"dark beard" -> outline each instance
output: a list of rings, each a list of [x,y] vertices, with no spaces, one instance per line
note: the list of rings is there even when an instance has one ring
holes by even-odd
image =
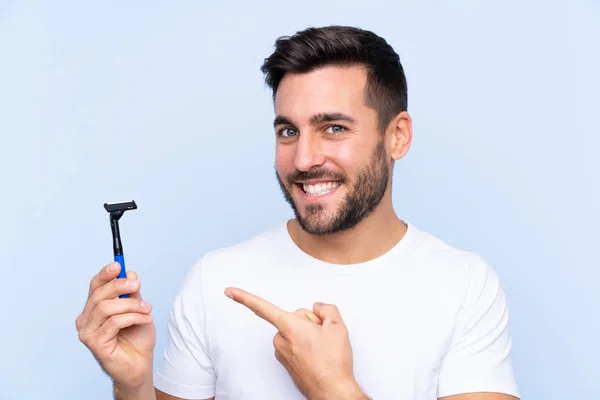
[[[325,170],[309,171],[305,172],[297,171],[286,178],[287,187],[276,171],[276,177],[286,202],[290,205],[299,224],[303,230],[312,235],[329,235],[351,229],[369,215],[380,203],[386,191],[390,175],[383,138],[378,143],[371,158],[371,162],[359,171],[356,181],[346,194],[339,207],[330,218],[324,215],[323,206],[319,204],[310,204],[305,207],[305,217],[300,213],[288,188],[295,185],[294,181],[325,178],[335,181],[346,182],[345,176],[331,173]]]

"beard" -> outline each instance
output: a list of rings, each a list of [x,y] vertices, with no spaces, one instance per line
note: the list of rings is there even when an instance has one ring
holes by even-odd
[[[390,175],[383,138],[378,143],[368,164],[359,170],[355,182],[349,182],[344,174],[333,173],[323,169],[304,172],[300,171],[287,175],[284,181],[276,171],[276,177],[286,202],[290,205],[299,224],[304,231],[313,235],[329,235],[348,230],[354,227],[371,213],[378,206],[386,192]],[[296,185],[296,180],[326,179],[339,182],[344,185],[351,184],[347,189],[346,194],[337,208],[333,213],[328,213],[322,204],[307,204],[301,212],[293,199],[290,188]]]

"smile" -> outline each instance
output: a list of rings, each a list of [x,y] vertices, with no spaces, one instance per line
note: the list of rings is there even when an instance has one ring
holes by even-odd
[[[299,184],[305,193],[309,196],[322,196],[330,193],[342,184],[338,181],[329,181],[327,182],[322,182],[314,184]]]

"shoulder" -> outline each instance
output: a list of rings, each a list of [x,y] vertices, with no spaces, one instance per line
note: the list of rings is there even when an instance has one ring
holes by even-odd
[[[454,246],[442,239],[432,234],[411,226],[413,237],[413,248],[411,254],[411,259],[415,269],[429,279],[431,283],[447,290],[453,289],[459,292],[458,295],[464,295],[469,291],[480,290],[492,283],[499,285],[498,278],[495,270],[482,255],[474,251]]]
[[[204,255],[200,260],[203,269],[210,270],[217,268],[232,268],[235,266],[245,266],[253,263],[258,259],[265,261],[281,256],[281,250],[286,246],[286,236],[287,232],[285,224],[281,224],[264,231],[236,244],[211,250]]]
[[[271,266],[286,253],[282,249],[286,246],[285,224],[280,224],[235,244],[214,249],[207,252],[191,267],[184,281],[184,286],[190,286],[199,287],[200,283],[215,279],[226,279],[233,276],[239,276],[247,273],[256,274],[261,266]]]

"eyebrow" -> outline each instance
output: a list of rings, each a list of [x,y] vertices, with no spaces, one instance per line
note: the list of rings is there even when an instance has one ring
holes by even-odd
[[[310,122],[312,125],[316,125],[325,122],[344,121],[353,124],[356,122],[352,117],[341,113],[335,113],[318,113],[311,117]],[[280,125],[294,125],[289,118],[279,115],[274,119],[274,127]]]

